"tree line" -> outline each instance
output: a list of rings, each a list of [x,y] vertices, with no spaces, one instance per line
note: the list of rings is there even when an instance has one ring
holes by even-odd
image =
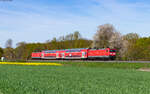
[[[0,57],[5,57],[5,59],[14,61],[15,60],[27,60],[31,59],[31,53],[34,52],[39,52],[43,50],[50,50],[63,49],[80,48],[86,48],[90,47],[91,43],[92,45],[92,40],[90,40],[83,38],[82,37],[78,31],[76,31],[72,34],[69,34],[65,36],[61,36],[58,38],[54,38],[51,40],[49,40],[44,43],[31,43],[21,42],[17,43],[17,47],[15,48],[12,47],[12,41],[13,43],[12,39],[7,40],[6,43],[6,47],[4,49],[0,48]]]
[[[0,48],[0,57],[4,57],[8,60],[27,60],[31,59],[31,53],[34,52],[38,52],[44,50],[66,49],[77,48],[108,48],[106,47],[112,48],[117,50],[117,60],[150,60],[150,37],[141,37],[137,34],[135,33],[131,33],[124,35],[123,35],[117,30],[116,30],[112,24],[105,24],[99,26],[96,33],[93,37],[93,40],[86,39],[83,37],[81,35],[78,31],[76,31],[73,33],[69,34],[65,36],[61,36],[58,38],[54,38],[51,40],[49,40],[44,43],[31,43],[21,42],[17,43],[17,44],[16,48],[13,48],[12,45],[13,42],[12,39],[7,40],[6,43],[6,47],[4,48]]]

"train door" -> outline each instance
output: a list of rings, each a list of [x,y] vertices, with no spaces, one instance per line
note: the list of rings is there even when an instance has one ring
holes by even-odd
[[[85,53],[87,52],[82,52],[82,58],[85,58]]]
[[[62,58],[65,58],[65,53],[60,54],[62,55]]]
[[[41,56],[42,60],[44,57],[44,53],[42,51]]]
[[[59,58],[59,53],[56,53],[56,58]]]

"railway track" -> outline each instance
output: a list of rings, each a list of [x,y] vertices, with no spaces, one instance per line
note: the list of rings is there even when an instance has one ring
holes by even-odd
[[[150,61],[119,61],[115,60],[111,61],[107,61],[93,60],[27,60],[27,62],[97,62],[102,63],[100,62],[113,63],[150,63]]]

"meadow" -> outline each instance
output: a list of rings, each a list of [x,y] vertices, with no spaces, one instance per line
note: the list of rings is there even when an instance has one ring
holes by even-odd
[[[145,67],[150,65],[148,64],[144,64],[138,65],[138,64],[133,67],[133,65],[128,63],[125,67],[124,63],[106,65],[102,63],[94,63],[90,65],[89,63],[63,63],[63,65],[61,66],[35,66],[31,65],[27,66],[23,65],[0,65],[0,94],[150,94],[150,72],[144,72],[136,70],[139,67]],[[120,67],[117,66],[122,66]]]

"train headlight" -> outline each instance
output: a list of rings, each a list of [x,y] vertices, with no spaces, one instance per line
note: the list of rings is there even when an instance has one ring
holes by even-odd
[[[69,56],[72,56],[72,54],[69,54]]]

